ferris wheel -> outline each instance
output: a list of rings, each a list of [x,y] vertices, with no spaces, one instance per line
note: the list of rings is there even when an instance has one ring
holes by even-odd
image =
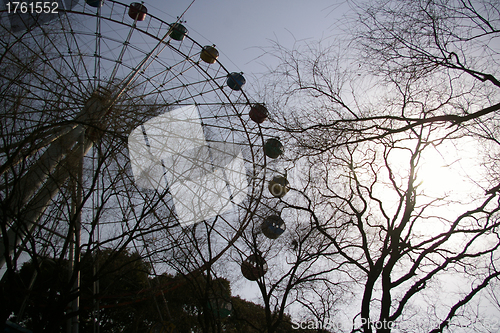
[[[39,12],[32,6],[13,14],[11,7],[2,12],[0,52],[0,97],[4,114],[2,121],[2,198],[6,221],[2,234],[1,259],[14,258],[22,251],[48,251],[47,256],[65,255],[68,240],[75,240],[75,230],[82,228],[83,251],[92,251],[98,246],[124,247],[128,244],[155,257],[185,257],[195,242],[204,257],[188,266],[202,268],[218,260],[258,215],[262,197],[282,197],[288,190],[288,180],[276,173],[269,162],[283,154],[283,146],[260,125],[267,117],[266,107],[249,99],[243,88],[245,81],[243,74],[225,67],[219,62],[217,49],[212,45],[202,45],[192,39],[182,21],[166,22],[149,14],[145,5],[140,3],[125,4],[111,0],[60,0],[55,2],[51,12]],[[279,235],[282,223],[276,216],[270,230]],[[202,243],[197,242],[208,234],[217,242]]]

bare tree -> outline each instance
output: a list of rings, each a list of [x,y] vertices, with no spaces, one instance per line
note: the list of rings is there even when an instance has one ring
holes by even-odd
[[[344,314],[352,318],[352,332],[389,332],[393,329],[415,332],[429,332],[486,330],[495,331],[494,327],[472,325],[475,308],[488,287],[500,274],[495,265],[500,243],[498,236],[498,178],[495,171],[482,166],[496,166],[498,151],[497,125],[498,95],[498,50],[494,45],[500,31],[499,3],[494,1],[381,1],[368,4],[351,4],[357,15],[355,20],[346,22],[351,39],[300,45],[291,50],[277,44],[269,53],[279,58],[281,64],[269,71],[270,83],[263,92],[275,112],[273,120],[302,164],[302,179],[295,188],[300,197],[288,206],[310,215],[303,223],[309,223],[329,241],[322,256],[331,263],[322,269],[335,268],[338,281],[354,281],[359,286],[351,290],[359,296],[351,301],[359,311]],[[483,321],[489,321],[491,313],[479,313]]]

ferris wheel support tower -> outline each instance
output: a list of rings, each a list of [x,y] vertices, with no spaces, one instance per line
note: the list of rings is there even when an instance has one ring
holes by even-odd
[[[96,132],[100,130],[95,121],[92,127],[84,126],[92,119],[101,119],[111,107],[99,93],[94,93],[87,102],[81,112],[81,116],[77,118],[76,123],[80,123],[67,132],[63,130],[61,135],[54,140],[39,159],[19,181],[13,189],[12,202],[16,204],[12,208],[13,215],[18,217],[11,224],[6,236],[0,238],[0,269],[5,264],[6,260],[20,244],[25,242],[36,222],[48,207],[52,199],[56,195],[63,184],[80,170],[83,157],[87,154],[94,144],[91,138],[96,136]]]

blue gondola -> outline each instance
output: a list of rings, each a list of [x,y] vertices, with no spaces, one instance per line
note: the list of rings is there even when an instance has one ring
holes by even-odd
[[[265,236],[271,239],[275,239],[279,237],[285,230],[286,228],[285,223],[281,217],[277,215],[272,215],[264,219],[264,220],[261,226],[262,231]]]
[[[237,90],[235,91],[241,90],[242,86],[246,83],[246,81],[242,74],[243,73],[239,73],[233,72],[228,75],[227,84],[232,90]]]

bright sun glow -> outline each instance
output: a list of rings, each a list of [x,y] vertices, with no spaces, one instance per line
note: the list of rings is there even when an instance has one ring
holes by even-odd
[[[453,200],[463,200],[471,197],[471,193],[479,190],[476,182],[481,172],[481,165],[477,155],[477,144],[470,139],[463,138],[458,140],[459,146],[451,142],[445,142],[436,147],[428,147],[425,149],[417,169],[417,183],[423,194],[433,197],[452,197]]]
[[[458,139],[445,141],[436,146],[427,146],[423,151],[416,169],[416,211],[427,204],[431,204],[425,210],[424,216],[433,217],[420,219],[419,224],[414,226],[414,230],[423,235],[430,235],[445,230],[450,226],[448,221],[454,220],[457,216],[474,207],[476,197],[484,199],[484,189],[487,184],[479,183],[479,179],[484,179],[484,168],[478,155],[479,143],[469,138]],[[401,177],[399,181],[402,190],[406,189],[410,155],[408,150],[402,149],[394,149],[389,156],[389,162],[393,171]],[[398,197],[393,189],[386,189],[379,193],[385,199],[394,203],[393,209],[397,207]]]

